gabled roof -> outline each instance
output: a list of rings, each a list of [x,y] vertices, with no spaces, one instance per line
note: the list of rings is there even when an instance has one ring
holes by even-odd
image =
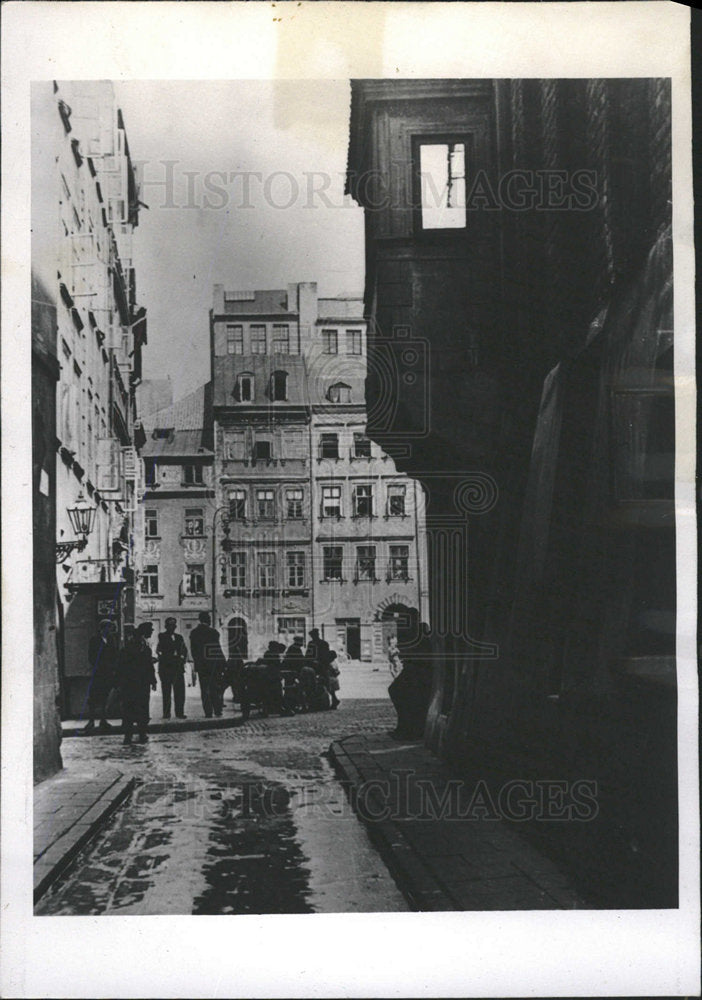
[[[171,405],[146,415],[142,418],[147,440],[141,452],[143,457],[185,457],[208,456],[212,454],[211,383],[207,383]]]

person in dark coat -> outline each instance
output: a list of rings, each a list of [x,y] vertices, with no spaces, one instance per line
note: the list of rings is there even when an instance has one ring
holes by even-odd
[[[337,656],[331,650],[328,642],[320,636],[319,630],[315,628],[309,632],[310,637],[305,656],[313,663],[317,675],[321,680],[324,687],[331,698],[331,707],[336,708],[339,703],[335,691],[332,691],[332,677],[337,675],[331,671],[333,659]]]
[[[161,684],[163,705],[163,719],[169,719],[171,714],[171,690],[174,698],[176,718],[186,719],[184,712],[185,694],[185,683],[184,672],[187,655],[187,650],[183,636],[175,631],[177,622],[175,618],[169,616],[165,623],[165,632],[160,633],[156,651],[158,659],[158,673]]]
[[[148,741],[147,730],[149,719],[149,710],[150,690],[156,690],[157,686],[154,670],[154,659],[148,640],[154,631],[151,623],[147,622],[141,624],[127,640],[119,658],[118,678],[122,696],[124,739],[125,744],[131,744],[133,727],[136,726],[140,742],[144,743]]]
[[[95,728],[95,719],[99,718],[99,732],[109,732],[112,728],[106,719],[107,703],[110,692],[115,687],[118,655],[117,627],[111,619],[105,619],[100,622],[99,631],[90,638],[88,648],[88,661],[90,668],[90,676],[88,692],[88,722],[83,731],[87,733],[93,732]]]
[[[389,686],[388,691],[397,712],[398,720],[397,727],[393,734],[396,738],[409,739],[422,739],[431,694],[433,670],[431,658],[431,646],[428,634],[428,626],[422,624],[416,634],[397,639],[402,665],[402,670]],[[415,631],[411,628],[408,633]]]
[[[199,679],[203,709],[207,718],[211,718],[213,714],[217,717],[222,716],[223,698],[223,680],[226,667],[226,660],[221,646],[219,631],[211,627],[210,615],[206,612],[202,612],[198,615],[200,624],[193,629],[190,636],[190,642],[195,671]]]
[[[289,670],[294,672],[296,677],[299,679],[302,668],[305,662],[305,656],[302,649],[303,636],[294,636],[293,641],[290,646],[286,649],[283,660],[284,665],[284,669]]]
[[[269,711],[278,712],[282,714],[292,714],[286,711],[283,700],[281,665],[281,653],[285,651],[285,647],[275,640],[271,640],[261,660],[266,670],[267,706]]]

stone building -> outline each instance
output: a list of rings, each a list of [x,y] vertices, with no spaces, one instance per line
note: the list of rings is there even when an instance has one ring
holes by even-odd
[[[347,190],[365,209],[366,255],[365,311],[369,324],[369,435],[396,457],[398,467],[421,480],[429,497],[427,521],[434,686],[425,735],[430,746],[460,764],[528,778],[591,776],[599,788],[597,822],[549,826],[550,844],[600,896],[604,906],[675,906],[677,900],[674,433],[672,301],[670,83],[664,80],[354,80],[353,84]],[[414,380],[383,381],[384,370],[400,371],[410,341],[421,361]]]
[[[365,434],[366,333],[359,300],[319,298],[315,283],[300,283],[279,291],[229,292],[215,285],[211,325],[212,383],[213,387],[216,587],[212,604],[217,626],[228,630],[229,645],[256,656],[275,634],[286,640],[316,625],[338,651],[363,660],[383,655],[383,635],[409,607],[419,609],[426,597],[421,585],[424,556],[420,495],[415,486]]]
[[[37,149],[38,183],[34,186],[33,227],[43,235],[33,241],[33,254],[54,261],[51,275],[43,287],[56,303],[56,355],[60,367],[56,391],[56,456],[54,508],[58,565],[55,569],[61,712],[77,716],[85,710],[90,668],[87,659],[87,642],[102,617],[114,617],[119,627],[134,616],[133,569],[129,545],[138,514],[140,428],[137,421],[135,389],[141,374],[141,350],[146,341],[146,309],[138,307],[131,243],[139,212],[138,184],[122,118],[110,82],[37,84],[33,89],[33,140]],[[70,512],[82,505],[93,509],[90,533],[76,537]]]
[[[211,388],[208,383],[175,403],[143,416],[146,443],[141,451],[144,464],[145,488],[142,500],[142,530],[137,540],[138,560],[137,613],[138,621],[152,621],[155,636],[164,629],[166,617],[176,617],[179,632],[188,640],[190,630],[197,624],[199,612],[212,609],[212,520],[214,509],[211,397]]]

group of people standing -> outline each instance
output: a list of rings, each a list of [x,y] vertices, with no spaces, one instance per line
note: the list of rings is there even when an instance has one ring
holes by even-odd
[[[97,634],[90,639],[88,654],[91,676],[88,695],[88,722],[84,731],[88,733],[95,731],[106,732],[113,730],[107,720],[108,699],[114,688],[120,692],[125,745],[131,743],[135,728],[141,743],[147,742],[150,694],[157,689],[156,664],[161,687],[164,719],[170,719],[172,704],[177,718],[185,719],[185,673],[188,652],[184,637],[176,632],[176,618],[166,618],[165,631],[159,634],[155,656],[149,642],[153,634],[153,625],[147,621],[137,626],[125,626],[125,643],[120,649],[116,624],[110,619],[102,620]],[[267,679],[266,708],[286,714],[315,707],[315,693],[326,690],[330,708],[338,708],[339,671],[334,662],[336,655],[316,629],[312,629],[307,647],[303,653],[303,637],[295,636],[289,648],[273,639],[255,666],[262,668]],[[197,675],[204,713],[207,718],[222,716],[224,692],[230,686],[235,699],[244,703],[242,691],[245,686],[243,658],[236,655],[227,660],[222,649],[219,632],[212,627],[210,615],[203,611],[189,638],[194,671]],[[286,677],[293,677],[298,694],[294,703],[286,693]]]

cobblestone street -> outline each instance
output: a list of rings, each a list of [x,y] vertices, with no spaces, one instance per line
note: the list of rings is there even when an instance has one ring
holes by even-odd
[[[345,698],[339,711],[287,717],[252,718],[245,724],[224,730],[153,734],[148,744],[123,747],[120,735],[63,740],[62,752],[67,772],[100,762],[137,778],[137,784],[127,804],[120,809],[37,906],[37,914],[188,914],[400,911],[408,908],[362,825],[354,815],[326,756],[331,741],[348,735],[391,729],[395,719],[389,699],[381,697],[388,677],[361,667],[362,675],[349,680],[347,690],[369,685],[376,698]],[[190,688],[188,714],[198,709]],[[228,703],[224,714],[238,715]],[[157,698],[153,698],[152,717],[156,718]]]

